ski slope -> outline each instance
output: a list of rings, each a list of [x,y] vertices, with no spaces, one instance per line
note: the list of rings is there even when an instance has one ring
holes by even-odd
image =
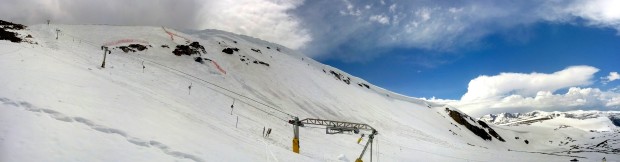
[[[604,132],[592,132],[573,128],[557,131],[547,125],[501,126],[490,125],[507,141],[485,141],[451,119],[442,105],[393,93],[332,67],[322,64],[286,47],[257,39],[216,30],[193,31],[185,33],[160,27],[88,25],[34,25],[21,32],[31,34],[37,44],[0,42],[0,161],[262,161],[355,161],[364,146],[356,142],[360,134],[326,134],[323,126],[309,126],[300,128],[301,154],[291,152],[293,133],[292,126],[286,122],[294,117],[326,119],[370,124],[379,132],[372,153],[368,151],[362,160],[370,162],[370,153],[375,161],[566,161],[576,158],[593,161],[606,157],[608,161],[620,161],[618,154],[604,154],[595,152],[543,154],[537,152],[561,152],[569,149],[569,145],[546,144],[546,140],[570,137],[579,141],[574,143],[584,145],[601,142],[605,139],[617,139],[618,127],[610,127]],[[103,57],[102,45],[121,40],[136,40],[149,48],[143,51],[125,53],[116,47],[106,56],[106,68],[100,68]],[[197,40],[206,49],[206,55],[178,56],[171,54],[176,45],[184,45]],[[263,128],[273,128],[271,135],[267,138],[262,136]],[[194,61],[194,57],[206,58],[215,62],[208,61],[203,64]],[[232,54],[222,53],[223,48],[239,48]],[[610,142],[611,148],[619,148],[620,144]],[[62,32],[56,40],[56,28]],[[531,140],[531,144],[524,144],[523,139]],[[264,62],[270,65],[257,64],[252,61]]]

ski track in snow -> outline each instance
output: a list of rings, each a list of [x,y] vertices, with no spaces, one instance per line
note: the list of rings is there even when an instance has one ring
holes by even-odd
[[[147,147],[152,147],[156,148],[160,150],[164,153],[171,156],[182,159],[189,159],[198,162],[203,162],[206,161],[194,155],[182,152],[175,151],[166,145],[160,142],[152,140],[147,140],[131,136],[122,130],[111,128],[105,126],[99,125],[87,119],[80,117],[71,117],[67,116],[62,113],[49,109],[39,108],[27,102],[23,101],[16,102],[11,100],[7,98],[0,98],[0,102],[3,102],[3,104],[15,107],[21,107],[28,111],[33,112],[44,113],[57,120],[65,122],[74,122],[86,125],[87,126],[96,131],[108,134],[115,134],[119,135],[123,137],[129,142],[138,146]]]
[[[262,139],[264,140],[260,140],[265,144],[265,148],[266,152],[269,152],[272,158],[277,162],[279,162],[279,161],[273,152],[269,147],[269,145],[266,141],[265,143],[265,139]],[[267,160],[269,160],[268,158]]]

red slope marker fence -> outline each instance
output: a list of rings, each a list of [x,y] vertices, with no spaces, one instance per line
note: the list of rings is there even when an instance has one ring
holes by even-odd
[[[216,62],[212,60],[211,62],[212,62],[221,73],[226,74],[226,70],[225,72]]]
[[[166,29],[166,28],[162,26],[162,29],[170,36],[171,40],[174,40],[174,36],[182,38],[186,40],[186,41],[190,41],[191,43],[191,40],[185,37],[179,35],[175,33],[171,32],[167,30]]]

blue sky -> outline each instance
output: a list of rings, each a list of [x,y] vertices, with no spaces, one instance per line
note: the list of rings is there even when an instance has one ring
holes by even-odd
[[[280,44],[327,64],[334,66],[377,85],[405,95],[428,98],[437,97],[431,101],[444,103],[475,115],[499,111],[518,112],[537,110],[620,110],[620,45],[620,0],[573,0],[551,1],[527,0],[510,1],[506,0],[335,0],[175,0],[79,0],[3,0],[0,6],[0,17],[5,20],[27,24],[39,24],[51,19],[53,23],[74,24],[99,24],[164,26],[179,29],[217,29],[258,38]]]
[[[438,98],[449,99],[460,99],[462,95],[466,93],[469,81],[481,75],[496,75],[503,72],[532,73],[530,72],[552,73],[573,65],[587,65],[596,67],[600,69],[595,78],[605,77],[611,71],[620,71],[620,37],[614,29],[587,27],[569,24],[545,23],[538,23],[525,27],[521,27],[492,34],[481,39],[481,45],[448,52],[440,52],[407,48],[397,48],[387,52],[397,57],[384,57],[365,62],[347,62],[336,59],[327,59],[322,62],[338,68],[365,79],[377,85],[399,93],[411,96],[430,98],[434,96]],[[595,87],[605,90],[617,87],[619,82],[611,82],[607,84],[597,82],[590,87]],[[425,61],[435,63],[431,66],[421,62]],[[523,36],[524,32],[528,36]]]

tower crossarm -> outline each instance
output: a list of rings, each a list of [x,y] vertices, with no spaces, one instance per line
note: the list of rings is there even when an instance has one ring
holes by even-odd
[[[369,131],[375,130],[374,128],[366,124],[358,123],[346,122],[330,120],[318,119],[307,118],[299,121],[303,124],[316,125],[317,125],[329,127],[334,127],[344,129],[352,129],[371,130]]]

